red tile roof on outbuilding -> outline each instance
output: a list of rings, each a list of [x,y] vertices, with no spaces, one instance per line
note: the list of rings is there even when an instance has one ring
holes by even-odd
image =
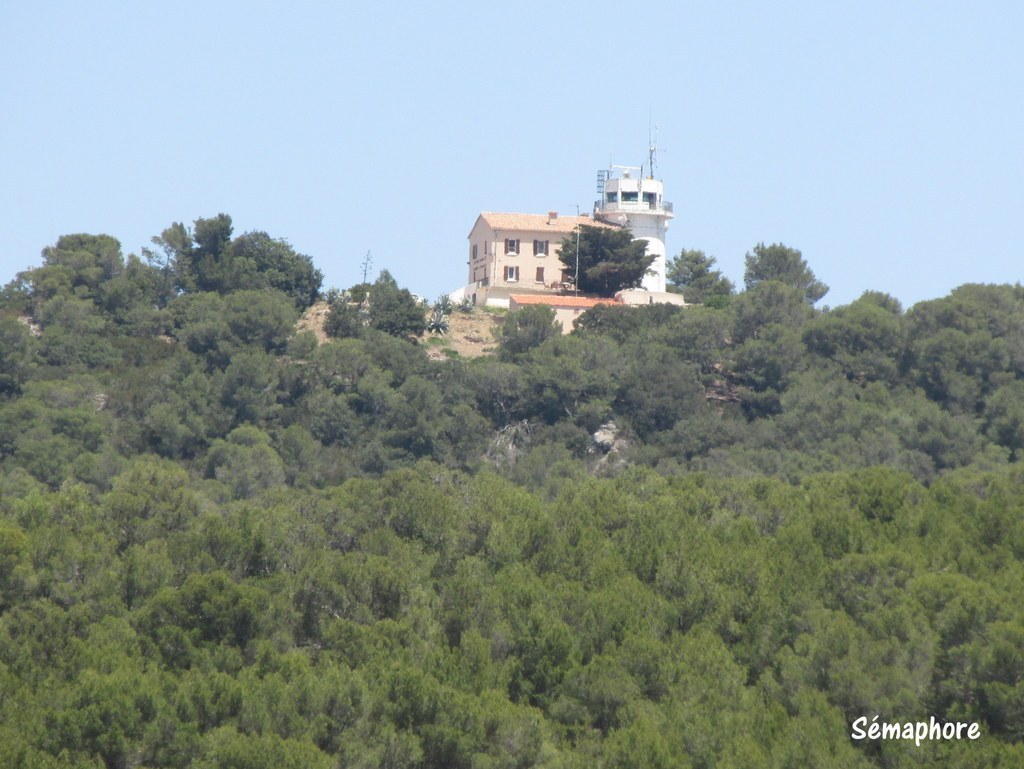
[[[510,300],[522,305],[547,305],[556,307],[577,308],[590,308],[604,304],[619,304],[618,300],[611,298],[598,298],[545,294],[509,294]]]

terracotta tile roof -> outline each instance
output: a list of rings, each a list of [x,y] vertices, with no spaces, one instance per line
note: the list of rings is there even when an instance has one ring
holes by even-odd
[[[577,225],[601,227],[619,229],[615,225],[611,225],[588,216],[559,216],[550,220],[547,214],[533,214],[484,212],[479,215],[494,230],[511,231],[551,232],[561,234],[568,234],[574,232]]]
[[[578,308],[591,308],[603,304],[618,304],[617,299],[568,296],[549,294],[510,294],[509,299],[520,305],[547,305],[555,307]]]

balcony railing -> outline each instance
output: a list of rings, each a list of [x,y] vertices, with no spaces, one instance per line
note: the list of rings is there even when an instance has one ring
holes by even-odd
[[[655,202],[641,201],[625,201],[611,202],[596,200],[594,206],[594,210],[607,212],[622,211],[664,211],[668,213],[673,213],[673,204],[670,202],[662,201],[660,208]]]

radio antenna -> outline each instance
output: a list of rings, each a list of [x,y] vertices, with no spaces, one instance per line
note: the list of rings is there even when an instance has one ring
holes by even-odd
[[[656,145],[656,134],[657,130],[656,126],[653,127],[649,116],[649,174],[653,180],[655,173]]]
[[[372,258],[372,253],[369,249],[361,263],[362,273],[362,282],[366,284],[369,272],[372,266],[373,259]]]

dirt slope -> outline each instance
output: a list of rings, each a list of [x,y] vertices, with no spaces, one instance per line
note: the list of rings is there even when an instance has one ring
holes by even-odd
[[[456,310],[449,317],[449,334],[441,336],[425,335],[420,342],[428,346],[428,353],[432,359],[443,359],[449,356],[448,350],[461,357],[472,358],[491,353],[496,345],[495,334],[501,323],[503,316],[475,309],[470,313],[464,313]],[[318,302],[309,308],[297,323],[298,330],[308,330],[313,332],[321,344],[329,339],[323,328],[330,308],[326,302]]]

